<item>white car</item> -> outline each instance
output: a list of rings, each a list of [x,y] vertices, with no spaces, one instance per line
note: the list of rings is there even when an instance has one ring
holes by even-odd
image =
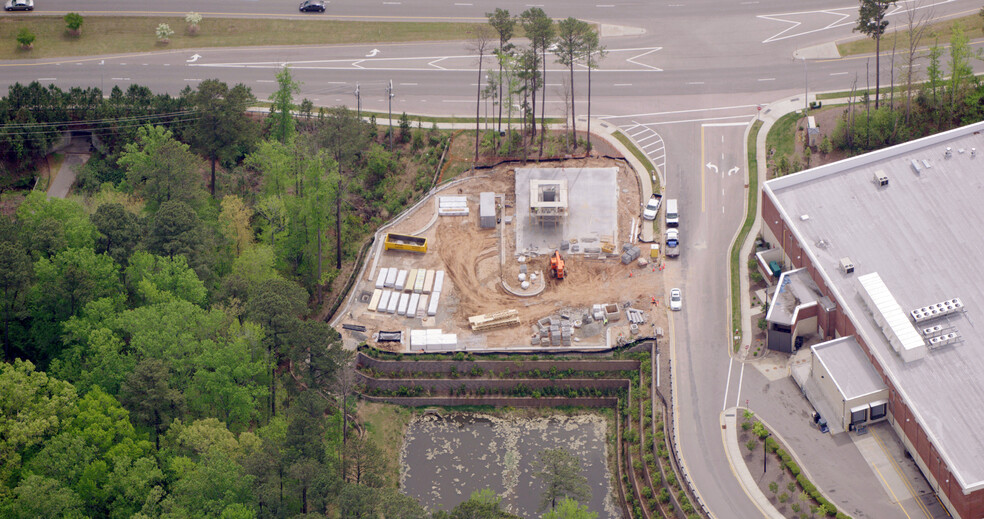
[[[5,10],[8,11],[20,10],[27,11],[31,11],[34,9],[34,5],[33,0],[7,0],[5,4]]]
[[[673,311],[678,311],[682,310],[682,291],[678,288],[672,288],[670,294],[670,309]]]
[[[654,194],[650,199],[644,209],[643,214],[643,218],[646,220],[655,220],[659,211],[661,196]]]

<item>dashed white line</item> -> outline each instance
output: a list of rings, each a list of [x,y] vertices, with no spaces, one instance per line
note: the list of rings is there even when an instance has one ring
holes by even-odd
[[[833,76],[846,75],[849,73],[847,72],[838,72],[836,73],[830,73],[830,76]]]
[[[202,79],[198,78],[185,78],[184,81],[202,81]]]
[[[598,4],[597,3],[596,8],[613,8],[616,6],[612,4]]]
[[[259,83],[273,83],[276,81],[274,80],[255,80]]]
[[[401,5],[401,2],[389,2],[385,1],[384,0],[383,5]]]
[[[417,83],[399,83],[400,86],[416,86],[419,84]]]
[[[526,4],[526,7],[539,7],[541,8],[545,6],[545,4]]]
[[[37,81],[53,81],[57,79],[53,77],[52,77],[48,78],[38,78]]]
[[[699,82],[689,82],[686,84],[691,85],[701,85],[705,84],[705,83],[701,81]]]
[[[757,81],[762,82],[769,81],[773,81],[777,78],[759,78]]]
[[[453,5],[458,6],[473,6],[473,4],[469,3],[456,3]]]
[[[740,5],[749,5],[757,4],[761,3],[758,1],[746,1],[744,2],[740,2]]]
[[[130,78],[126,77],[127,78],[121,77],[115,77],[110,79],[117,81],[130,81]]]
[[[630,86],[633,84],[629,83],[616,83],[612,86],[618,87],[623,86]]]

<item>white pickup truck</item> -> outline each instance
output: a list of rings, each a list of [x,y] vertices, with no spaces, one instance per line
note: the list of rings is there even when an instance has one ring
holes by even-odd
[[[644,209],[643,214],[643,218],[646,220],[655,220],[658,214],[662,197],[662,195],[658,194],[653,194]]]

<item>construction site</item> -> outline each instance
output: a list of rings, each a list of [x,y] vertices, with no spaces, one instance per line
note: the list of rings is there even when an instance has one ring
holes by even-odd
[[[644,336],[661,335],[667,317],[663,307],[662,259],[658,244],[639,243],[640,226],[653,224],[642,219],[641,177],[621,161],[590,157],[530,167],[500,166],[446,183],[378,231],[377,238],[345,306],[334,321],[349,349],[365,342],[388,351],[411,353],[506,351],[606,350]]]

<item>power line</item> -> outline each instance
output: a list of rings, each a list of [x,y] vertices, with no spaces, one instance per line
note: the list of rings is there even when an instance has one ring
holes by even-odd
[[[130,122],[145,119],[156,119],[168,117],[184,116],[196,112],[193,110],[186,110],[182,111],[156,114],[140,115],[113,118],[73,121],[42,122],[34,123],[7,123],[0,125],[0,129],[13,128],[47,127],[54,126],[64,126],[94,124],[109,124],[115,122]]]

